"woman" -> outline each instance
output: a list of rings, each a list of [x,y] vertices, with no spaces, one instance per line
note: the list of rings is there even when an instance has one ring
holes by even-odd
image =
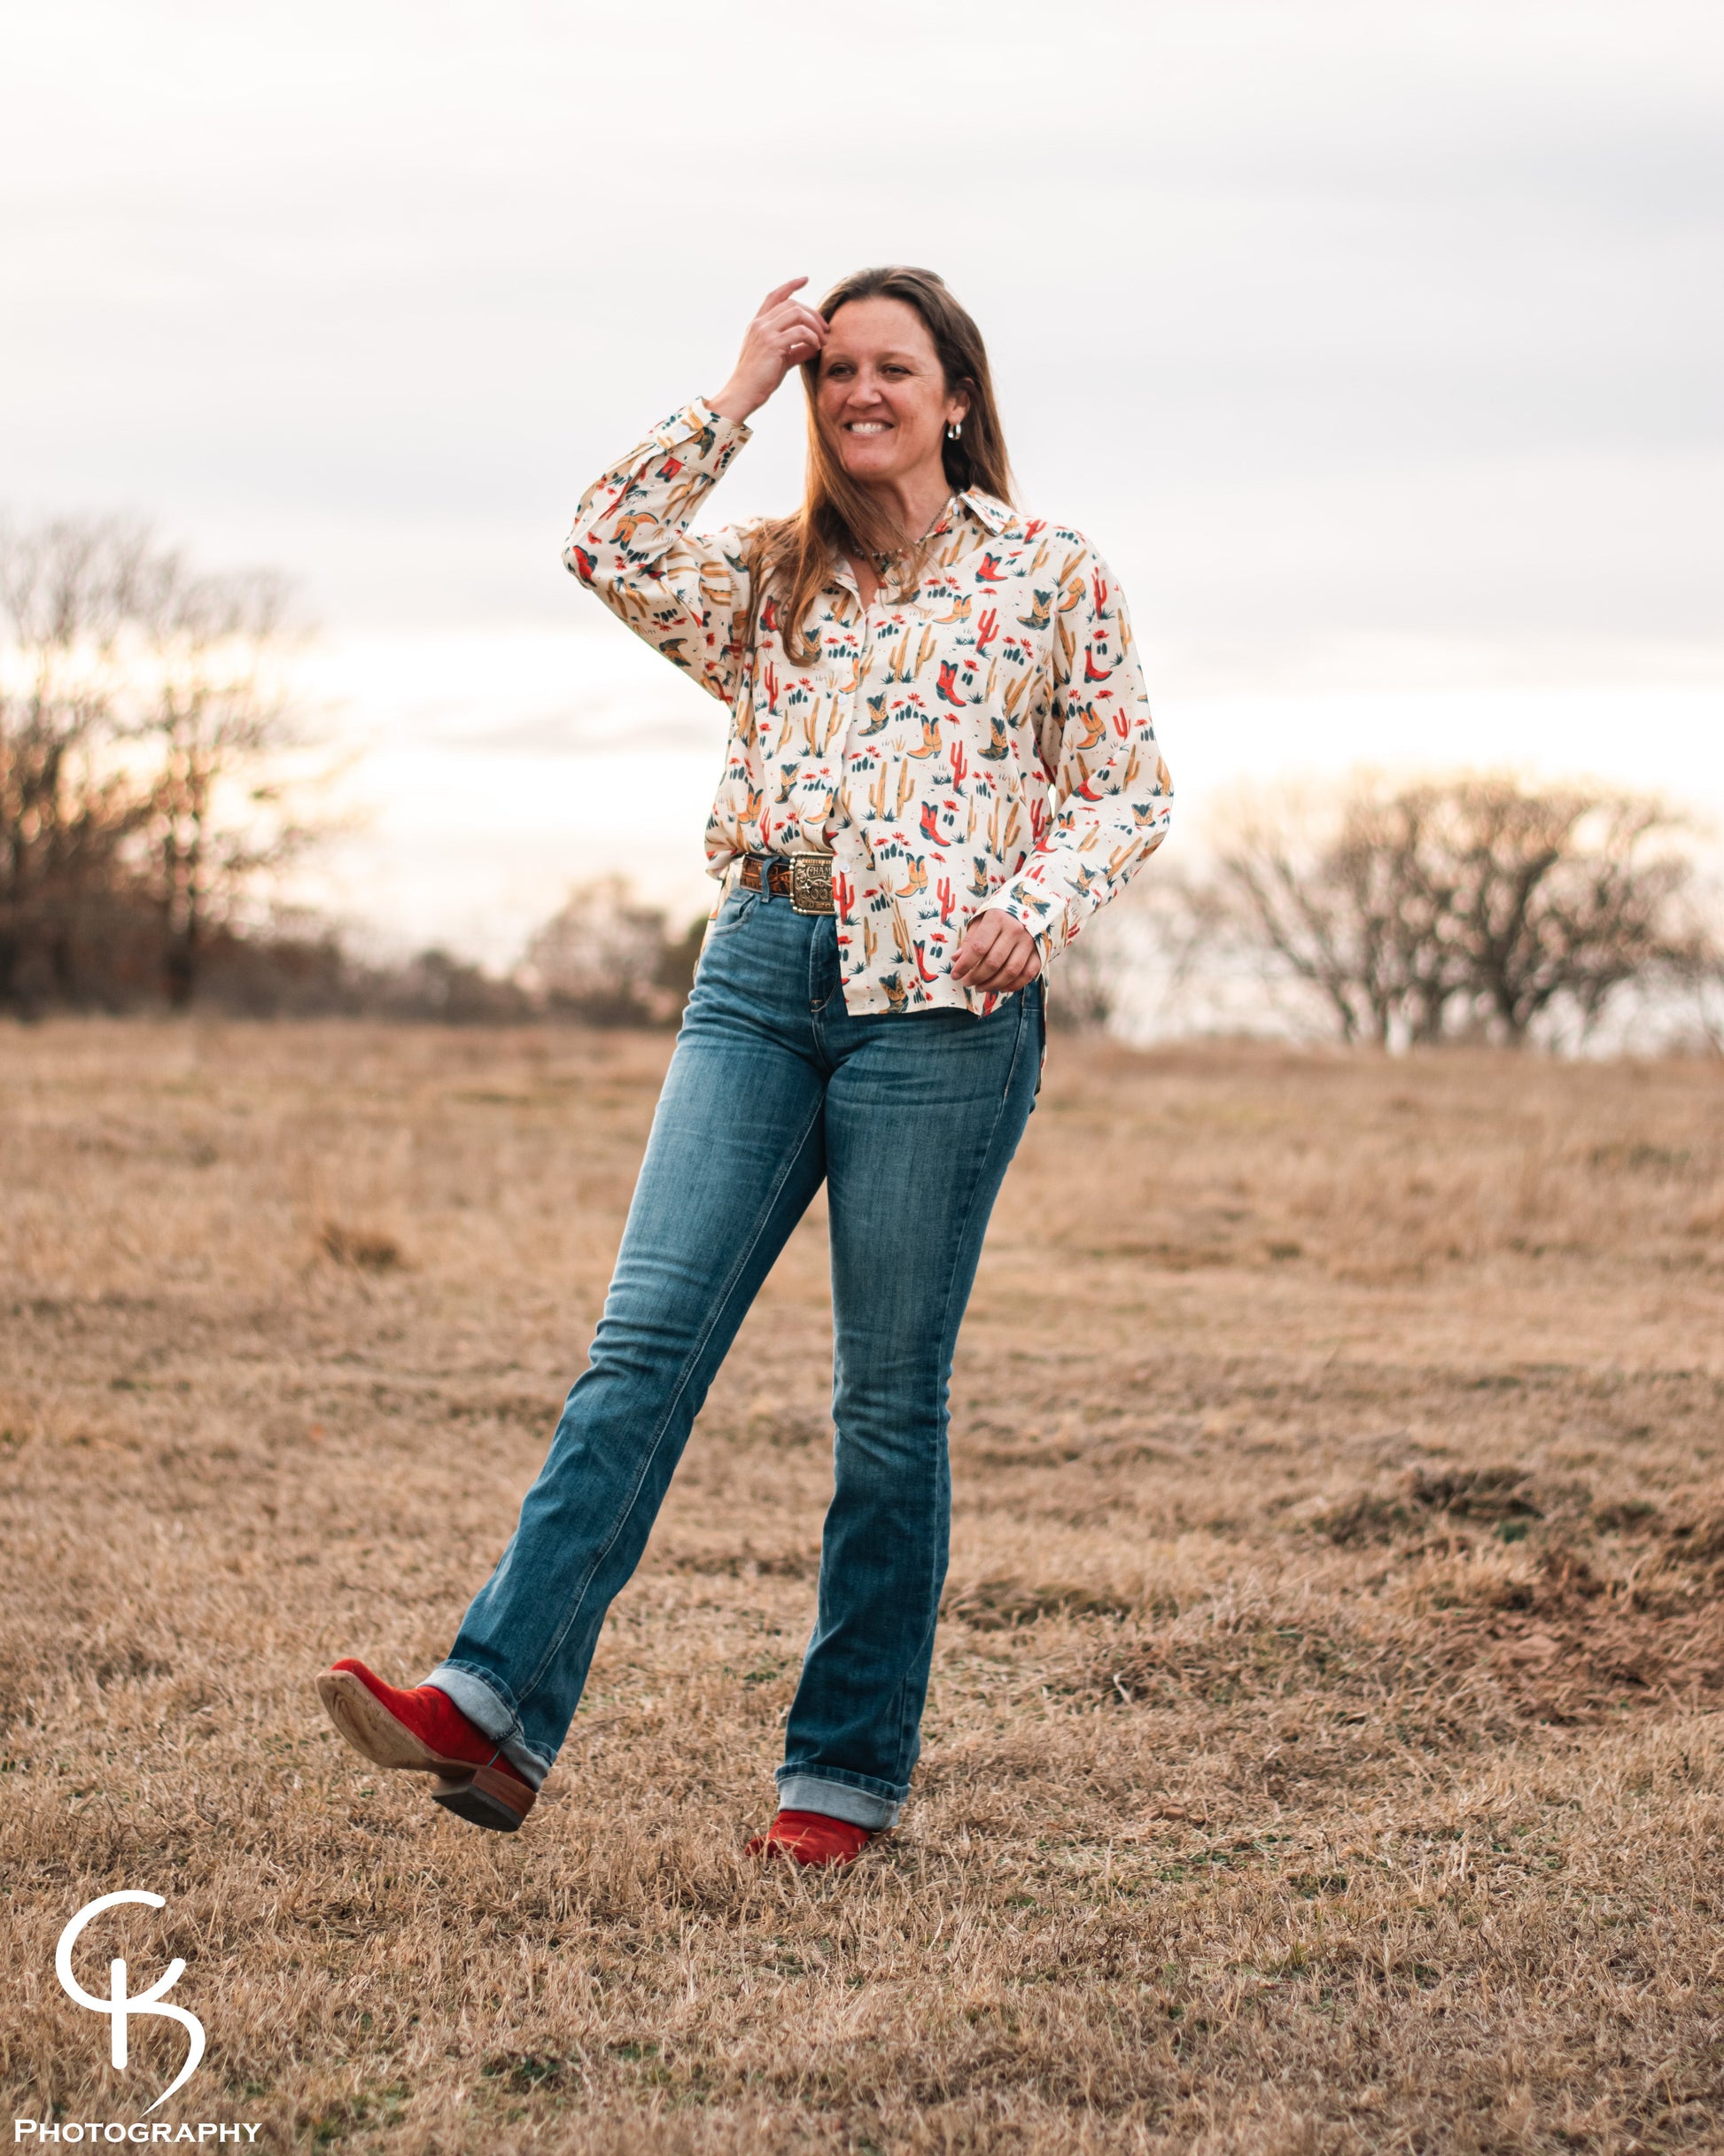
[[[469,1821],[509,1832],[525,1817],[573,1717],[606,1608],[635,1568],[694,1418],[754,1296],[820,1183],[828,1185],[835,1335],[835,1491],[825,1522],[816,1623],[788,1720],[776,1819],[751,1847],[815,1864],[848,1861],[898,1816],[915,1759],[948,1545],[947,1378],[990,1212],[1031,1109],[1044,1047],[1042,969],[1161,841],[1171,803],[1121,595],[1102,561],[1076,532],[1018,515],[983,344],[973,321],[929,271],[862,271],[809,308],[795,278],[767,295],[723,389],[681,409],[599,480],[580,503],[564,560],[607,607],[731,708],[729,752],[706,835],[709,862],[723,888],[658,1106],[601,1325],[512,1539],[445,1660],[416,1690],[397,1690],[346,1660],[318,1681],[335,1724],[375,1763],[439,1774],[433,1799]],[[810,404],[806,497],[799,515],[700,537],[688,525],[790,369],[801,368]]]

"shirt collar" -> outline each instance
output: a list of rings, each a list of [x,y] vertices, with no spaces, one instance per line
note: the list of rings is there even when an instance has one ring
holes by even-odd
[[[971,489],[952,496],[940,519],[928,535],[934,540],[949,532],[959,512],[968,513],[992,537],[998,538],[1017,526],[1017,514],[1010,506],[979,489]],[[838,585],[852,593],[858,593],[853,573],[842,550],[834,550],[834,573]]]
[[[993,537],[999,537],[1016,523],[1016,513],[1009,506],[992,496],[976,489],[970,489],[956,497],[957,502],[967,510]]]

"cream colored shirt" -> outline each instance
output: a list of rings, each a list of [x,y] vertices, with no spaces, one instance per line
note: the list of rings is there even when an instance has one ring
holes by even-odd
[[[721,877],[744,852],[831,851],[845,1001],[851,1013],[993,1007],[998,997],[955,984],[949,965],[967,922],[980,911],[999,910],[1024,925],[1050,960],[1130,877],[1166,836],[1172,803],[1122,597],[1102,559],[1078,532],[1018,513],[978,491],[956,496],[933,535],[913,593],[884,584],[866,609],[848,565],[837,562],[807,624],[819,656],[807,666],[788,661],[775,599],[760,603],[742,556],[751,526],[696,533],[691,524],[750,430],[696,401],[671,417],[588,489],[564,550],[565,564],[617,616],[730,709],[729,750],[705,836],[711,872]]]

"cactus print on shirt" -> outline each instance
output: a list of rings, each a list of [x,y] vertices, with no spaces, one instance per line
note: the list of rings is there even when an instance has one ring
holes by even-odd
[[[1170,780],[1157,745],[1123,600],[1105,564],[1079,533],[1019,514],[979,491],[955,495],[935,530],[913,592],[885,583],[866,610],[848,564],[837,560],[808,626],[819,655],[806,667],[787,660],[775,600],[758,605],[742,554],[753,525],[696,534],[689,522],[750,432],[696,400],[607,471],[581,501],[563,560],[619,619],[731,709],[729,751],[707,829],[706,850],[715,876],[746,852],[831,852],[846,1006],[852,1014],[960,1007],[985,1014],[999,999],[952,982],[949,964],[967,923],[979,911],[1002,910],[1032,933],[1046,964],[1162,842],[1171,810]]]

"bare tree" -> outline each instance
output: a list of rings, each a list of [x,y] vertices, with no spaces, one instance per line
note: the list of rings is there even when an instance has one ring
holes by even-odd
[[[82,946],[113,930],[115,914],[124,909],[128,848],[143,812],[143,792],[114,756],[117,647],[135,609],[147,542],[141,531],[114,520],[59,521],[28,527],[0,526],[0,602],[6,639],[0,658],[0,1008],[30,1008],[50,998],[70,999],[80,990]]]
[[[1437,805],[1443,914],[1461,957],[1459,998],[1473,1027],[1517,1046],[1547,1014],[1562,1008],[1584,1038],[1593,1033],[1618,991],[1629,984],[1675,986],[1700,977],[1714,959],[1712,939],[1694,902],[1696,882],[1689,820],[1656,799],[1571,788],[1530,791],[1504,778],[1485,778],[1456,788]]]
[[[1216,877],[1193,900],[1214,938],[1257,946],[1277,969],[1315,992],[1343,1041],[1389,1041],[1400,1029],[1424,1039],[1440,1027],[1445,989],[1440,951],[1427,947],[1429,922],[1418,918],[1402,871],[1418,846],[1419,814],[1361,783],[1335,815],[1324,816],[1314,801],[1283,792],[1271,802],[1243,802],[1235,809],[1218,855]]]
[[[278,759],[297,739],[282,662],[288,643],[282,584],[269,574],[195,576],[175,555],[154,557],[142,623],[147,640],[144,696],[132,724],[135,737],[144,746],[153,774],[144,830],[144,870],[160,922],[162,984],[170,1006],[180,1008],[192,1000],[209,937],[229,926],[260,874],[281,868],[309,841],[309,829],[287,814]]]
[[[648,1024],[666,1023],[680,1012],[692,975],[703,922],[678,940],[670,936],[664,910],[642,903],[624,877],[611,876],[573,889],[560,911],[533,935],[528,945],[517,977],[535,1000],[552,1010],[598,1024]]]
[[[1623,989],[1668,989],[1698,981],[1717,963],[1717,946],[1699,907],[1689,821],[1656,799],[1576,787],[1534,789],[1506,775],[1464,776],[1393,787],[1380,779],[1356,778],[1326,815],[1308,801],[1240,807],[1231,819],[1205,900],[1213,932],[1253,942],[1273,969],[1319,997],[1341,1039],[1417,1044],[1468,1032],[1518,1047],[1541,1025],[1564,1025],[1582,1039],[1594,1031]]]
[[[1045,991],[1049,1023],[1062,1031],[1104,1034],[1115,1015],[1119,1000],[1118,966],[1114,951],[1098,922],[1067,945],[1052,970]]]
[[[1154,1032],[1178,1020],[1177,1009],[1208,923],[1194,922],[1186,880],[1175,864],[1153,876],[1145,876],[1087,920],[1047,969],[1045,992],[1049,1024],[1060,1032],[1094,1035],[1146,1027]]]
[[[210,932],[232,926],[256,877],[285,859],[307,836],[287,814],[276,763],[293,736],[280,661],[286,650],[279,584],[267,576],[199,577],[136,525],[90,518],[0,528],[0,1008],[31,1008],[48,1000],[118,999],[152,972],[175,1006],[190,1000]]]

